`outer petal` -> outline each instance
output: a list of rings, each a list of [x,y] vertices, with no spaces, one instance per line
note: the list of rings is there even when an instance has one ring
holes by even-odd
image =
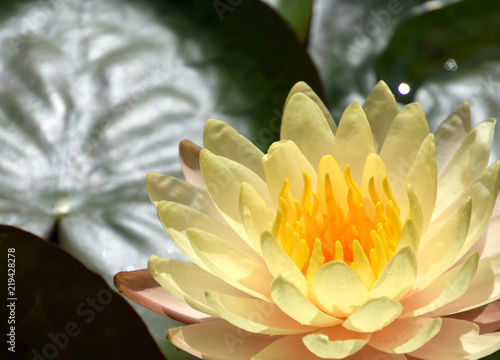
[[[366,99],[363,108],[373,133],[375,150],[378,153],[382,147],[393,120],[399,112],[399,107],[391,91],[384,81],[379,81],[370,93]]]
[[[269,192],[275,208],[278,208],[279,196],[286,178],[290,181],[290,188],[292,195],[295,199],[300,199],[304,188],[302,171],[306,172],[309,175],[314,191],[317,183],[317,178],[315,170],[307,159],[300,151],[296,144],[291,141],[281,141],[272,144],[263,160],[263,163],[266,175],[266,180]]]
[[[483,334],[492,332],[500,330],[500,299],[493,302],[483,306],[469,310],[464,312],[451,315],[448,317],[452,318],[474,322],[476,324],[480,327],[480,333]]]
[[[279,307],[272,303],[254,298],[227,295],[208,290],[206,294],[207,301],[215,312],[222,318],[236,326],[247,331],[272,335],[286,335],[310,332],[317,328],[302,325],[297,322],[281,311]]]
[[[427,287],[402,301],[404,308],[403,317],[417,316],[423,314],[439,309],[432,314],[435,316],[447,315],[444,309],[440,309],[445,305],[450,303],[459,298],[467,291],[476,272],[478,265],[478,253],[473,253],[461,264],[444,274]]]
[[[293,86],[288,95],[285,101],[284,109],[286,109],[289,101],[291,97],[297,93],[302,93],[306,95],[315,102],[322,112],[324,116],[327,121],[332,133],[336,133],[336,125],[328,109],[323,102],[319,97],[312,89],[309,85],[302,81],[299,81]]]
[[[373,143],[373,139],[369,123],[363,110],[358,102],[352,102],[346,109],[342,115],[336,135],[333,148],[333,155],[337,161],[342,171],[350,163],[353,179],[359,184],[361,180],[364,164],[367,156],[371,153],[375,152]]]
[[[191,207],[196,210],[225,224],[225,222],[210,198],[207,191],[196,186],[185,182],[170,176],[152,172],[149,172],[146,177],[146,186],[151,201],[156,208],[162,200],[176,202]]]
[[[475,127],[467,136],[447,167],[444,171],[439,180],[443,185],[439,189],[437,203],[440,208],[444,208],[452,202],[455,194],[459,194],[485,170],[488,164],[493,139],[493,135],[496,121],[493,118],[482,122]]]
[[[425,344],[439,332],[442,324],[442,318],[422,318],[398,319],[385,328],[377,332],[372,334],[369,344],[374,347],[384,352],[400,354],[411,352],[416,350]]]
[[[357,273],[343,261],[333,261],[325,264],[318,270],[312,284],[311,289],[314,296],[325,311],[334,316],[344,317],[349,315],[368,298],[368,292],[363,282]]]
[[[319,330],[312,334],[306,336],[302,339],[307,348],[314,354],[322,358],[337,359],[343,359],[354,354],[367,344],[371,334],[363,334],[349,331],[340,326],[327,328]]]
[[[465,138],[470,131],[471,127],[470,105],[466,102],[464,102],[459,106],[458,106],[450,116],[440,124],[434,132],[436,144],[436,155],[438,167],[438,175],[440,176],[451,160]]]
[[[288,101],[284,111],[281,127],[281,140],[292,140],[316,169],[322,156],[331,154],[333,148],[334,136],[323,114],[317,104],[310,98],[302,93],[295,93]]]
[[[306,325],[322,327],[339,325],[342,321],[323,312],[314,305],[299,289],[294,282],[289,280],[285,275],[280,275],[275,278],[271,284],[271,294],[275,303],[279,306],[281,310],[300,323]]]
[[[163,258],[154,255],[149,258],[148,265],[149,271],[154,279],[159,284],[170,294],[186,304],[199,311],[216,317],[216,313],[212,310],[205,297],[205,291],[206,287],[223,293],[244,296],[245,294],[213,275],[192,264],[176,260]]]
[[[171,295],[154,280],[148,269],[143,269],[138,271],[126,272],[121,272],[115,275],[114,280],[115,285],[119,291],[130,299],[143,306],[159,314],[184,323],[198,323],[210,317],[206,314],[198,311],[187,305]]]
[[[456,359],[478,359],[490,354],[500,348],[500,333],[494,333],[479,335],[478,326],[470,322],[447,318],[443,318],[443,321],[440,332],[419,349],[409,354],[422,359],[458,360]]]
[[[200,155],[200,167],[210,196],[226,221],[242,236],[247,236],[243,225],[240,218],[238,201],[235,200],[239,198],[242,183],[245,182],[253,186],[256,191],[260,194],[268,206],[272,206],[272,202],[269,196],[266,184],[261,178],[248,168],[241,164],[226,158],[212,154],[209,150],[203,149]]]
[[[179,154],[181,166],[184,176],[187,182],[196,186],[204,189],[205,187],[199,164],[199,159],[200,153],[202,148],[188,140],[182,140],[179,145]]]
[[[262,164],[262,159],[264,155],[261,151],[246,138],[238,133],[237,131],[227,124],[219,120],[209,119],[205,124],[203,136],[204,147],[214,154],[225,157],[241,164],[248,168],[258,175],[261,179],[265,179],[264,171]]]
[[[268,269],[259,260],[215,236],[206,232],[195,229],[188,229],[187,234],[195,251],[210,271],[213,274],[227,282],[233,286],[251,295],[266,300],[270,300],[270,285],[273,278]]]
[[[236,360],[249,360],[266,346],[277,340],[279,337],[247,332],[234,326],[223,320],[216,320],[203,323],[173,328],[168,331],[169,339],[174,345],[187,352],[200,358],[209,359]]]
[[[412,103],[407,105],[397,114],[392,123],[381,150],[380,155],[383,159],[387,168],[392,187],[395,194],[399,193],[399,191],[411,167],[424,139],[428,136],[429,130],[425,116],[420,106],[416,103]]]

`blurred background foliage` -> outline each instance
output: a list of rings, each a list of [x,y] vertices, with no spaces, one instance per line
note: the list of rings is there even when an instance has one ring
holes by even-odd
[[[231,124],[263,150],[279,136],[279,122],[285,97],[293,84],[303,79],[326,101],[336,121],[350,101],[362,101],[380,78],[387,82],[401,103],[420,101],[432,129],[463,101],[471,102],[473,124],[489,117],[500,118],[500,3],[492,0],[438,1],[406,0],[180,0],[15,0],[0,4],[0,223],[20,227],[46,240],[30,237],[31,245],[26,245],[27,234],[13,232],[7,241],[0,239],[2,248],[15,246],[20,257],[30,257],[19,262],[19,280],[24,300],[19,310],[19,332],[27,323],[40,325],[23,332],[21,342],[28,357],[32,348],[42,348],[47,335],[76,317],[76,305],[111,284],[115,272],[144,268],[150,254],[185,259],[164,233],[145,190],[144,177],[149,170],[182,177],[177,157],[177,143],[185,137],[201,145],[202,127],[207,118],[219,118]],[[132,322],[121,323],[111,311],[95,316],[109,332],[109,345],[116,341],[120,330],[126,329],[135,341],[122,341],[113,345],[125,350],[122,358],[132,358],[127,349],[137,348],[152,341],[145,327]],[[172,360],[193,358],[169,345],[165,332],[176,323],[134,305],[164,355]],[[86,359],[95,355],[96,348],[80,346],[86,341],[93,342],[94,331],[83,331],[59,358]],[[75,292],[71,288],[71,279],[80,283],[80,275],[88,285]],[[500,132],[496,133],[493,158],[500,158]],[[402,82],[408,85],[408,93],[403,92]],[[57,243],[69,255],[49,243]],[[161,358],[159,351],[149,358]]]

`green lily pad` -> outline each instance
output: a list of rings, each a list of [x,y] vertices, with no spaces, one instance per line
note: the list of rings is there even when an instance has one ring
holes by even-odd
[[[21,229],[1,225],[0,230],[0,249],[9,270],[4,272],[4,284],[8,284],[6,301],[8,309],[7,328],[8,339],[6,355],[7,359],[90,359],[94,358],[105,359],[165,359],[142,320],[120,294],[111,289],[102,277],[86,268],[82,263],[59,247]]]

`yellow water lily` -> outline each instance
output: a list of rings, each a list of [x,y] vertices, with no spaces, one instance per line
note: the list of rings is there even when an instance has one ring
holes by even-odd
[[[208,120],[203,134],[204,150],[185,140],[180,147],[181,162],[187,182],[156,173],[147,174],[147,189],[167,233],[192,263],[151,255],[147,270],[118,274],[115,279],[116,286],[130,298],[159,313],[189,324],[169,330],[169,339],[180,348],[203,359],[269,360],[274,359],[478,359],[500,349],[500,315],[498,301],[500,297],[500,207],[494,208],[500,185],[500,161],[488,166],[495,121],[489,118],[470,130],[469,104],[463,103],[431,134],[421,107],[416,102],[400,108],[385,83],[379,82],[363,104],[351,103],[340,118],[338,129],[320,98],[304,83],[295,84],[286,100],[281,124],[281,140],[272,144],[266,155],[222,120]]]

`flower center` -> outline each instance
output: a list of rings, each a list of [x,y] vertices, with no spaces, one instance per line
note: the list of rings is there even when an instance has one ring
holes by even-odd
[[[382,185],[385,198],[382,202],[376,189],[374,176],[370,178],[364,200],[362,193],[353,179],[349,164],[344,172],[345,185],[332,183],[328,171],[320,173],[324,181],[318,181],[317,191],[312,191],[310,176],[303,171],[304,187],[300,201],[292,197],[289,180],[285,180],[280,193],[279,207],[272,230],[273,236],[306,277],[308,281],[312,280],[318,268],[326,262],[338,260],[344,261],[359,273],[367,286],[370,287],[394,253],[402,228],[399,207],[392,193],[387,176],[383,179]],[[347,186],[347,198],[344,207],[335,199],[334,190],[338,185]],[[372,209],[370,216],[366,209],[367,205]]]

